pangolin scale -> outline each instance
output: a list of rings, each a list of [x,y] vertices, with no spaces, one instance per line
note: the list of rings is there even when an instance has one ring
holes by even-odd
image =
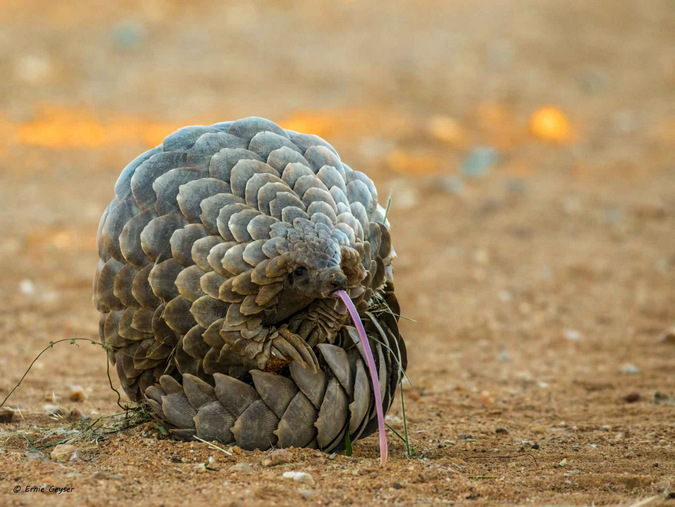
[[[269,120],[253,117],[232,122],[182,128],[164,139],[163,144],[142,154],[123,170],[115,186],[115,196],[101,218],[97,241],[100,260],[94,283],[94,301],[100,313],[100,338],[107,346],[123,388],[132,401],[146,400],[175,436],[234,443],[245,449],[297,446],[333,451],[342,449],[347,431],[353,441],[377,430],[372,382],[369,378],[362,345],[335,290],[345,290],[358,309],[373,352],[385,412],[391,406],[396,388],[407,363],[405,346],[398,329],[399,306],[395,296],[391,263],[394,255],[384,208],[378,204],[376,188],[367,176],[343,164],[333,147],[319,137],[285,130]]]

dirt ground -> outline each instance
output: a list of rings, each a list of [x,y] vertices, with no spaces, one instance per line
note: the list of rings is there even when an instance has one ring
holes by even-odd
[[[376,436],[355,443],[353,457],[293,448],[289,463],[268,467],[261,464],[267,453],[217,449],[162,437],[152,421],[119,433],[76,442],[75,460],[57,461],[49,453],[84,425],[71,420],[121,413],[108,383],[104,350],[88,343],[60,343],[44,354],[6,405],[15,409],[13,423],[0,423],[0,505],[205,505],[554,504],[673,505],[675,494],[675,329],[675,259],[675,4],[671,1],[404,1],[222,2],[87,2],[86,9],[70,2],[0,2],[0,299],[0,399],[6,397],[36,355],[52,341],[75,336],[97,338],[97,314],[91,302],[91,282],[97,261],[94,244],[98,217],[110,199],[117,175],[127,162],[179,126],[257,115],[271,118],[286,127],[322,135],[338,149],[344,161],[374,178],[383,202],[391,192],[396,285],[406,321],[401,326],[408,346],[410,384],[404,390],[413,457],[390,432],[390,462],[380,467]],[[311,473],[314,485],[282,477],[287,470]],[[390,426],[402,431],[402,410],[397,403],[389,413]],[[85,401],[69,400],[69,385],[83,386]],[[62,408],[63,418],[49,417],[47,403]]]

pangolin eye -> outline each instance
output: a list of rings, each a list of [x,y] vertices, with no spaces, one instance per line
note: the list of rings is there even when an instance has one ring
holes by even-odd
[[[298,278],[303,277],[307,274],[308,270],[303,266],[299,266],[293,271],[293,275]]]

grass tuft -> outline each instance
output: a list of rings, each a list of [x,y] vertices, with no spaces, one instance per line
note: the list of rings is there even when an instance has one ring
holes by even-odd
[[[406,445],[406,455],[409,459],[416,458],[421,458],[424,456],[414,448],[410,440],[405,405],[405,397],[403,389],[403,379],[407,380],[413,385],[403,367],[399,348],[395,352],[388,343],[384,343],[374,336],[369,337],[373,339],[388,350],[396,360],[399,370],[399,385],[401,408],[403,423],[403,436],[388,424],[386,426],[391,431]],[[397,319],[403,317],[395,313],[389,306],[385,299],[381,295],[376,293],[373,299],[375,303],[370,309],[368,313],[372,314],[371,318],[375,318],[383,313],[387,313]],[[412,319],[406,319],[414,322]]]
[[[114,387],[110,373],[110,358],[108,357],[106,372],[111,390],[117,394],[117,404],[124,412],[90,419],[89,418],[66,425],[56,427],[23,429],[0,432],[0,438],[6,442],[16,437],[24,438],[28,448],[33,452],[40,453],[39,447],[47,449],[56,445],[67,443],[87,442],[97,444],[111,435],[136,427],[153,419],[152,412],[147,404],[141,403],[128,403],[123,405],[120,392]],[[112,347],[89,338],[73,337],[50,342],[32,361],[17,383],[10,391],[0,404],[0,408],[4,405],[21,385],[35,364],[46,351],[51,349],[57,344],[66,342],[79,347],[78,342],[88,342],[104,349],[109,357]],[[158,429],[159,433],[163,435],[169,435],[164,428]]]

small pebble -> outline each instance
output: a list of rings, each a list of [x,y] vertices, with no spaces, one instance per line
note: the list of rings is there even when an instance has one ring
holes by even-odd
[[[636,215],[643,219],[664,219],[668,214],[668,209],[662,200],[651,200],[649,201],[644,201],[636,204],[633,208]]]
[[[299,494],[308,499],[309,499],[313,498],[316,494],[314,491],[303,488],[297,489]]]
[[[449,176],[441,179],[441,185],[444,191],[453,194],[461,194],[464,189],[464,184],[463,180],[459,177],[455,176]]]
[[[31,280],[27,279],[22,279],[19,285],[20,292],[25,295],[32,295],[35,291],[35,286],[33,282]]]
[[[653,398],[653,402],[657,404],[667,404],[670,400],[669,396],[664,393],[658,391],[654,393]]]
[[[593,93],[597,93],[605,89],[610,82],[610,77],[602,70],[595,68],[591,68],[582,73],[579,77],[579,84],[584,91],[591,94]]]
[[[484,405],[489,406],[494,405],[494,401],[491,395],[488,391],[482,391],[479,396],[479,401]]]
[[[675,345],[675,327],[673,327],[660,336],[658,342],[662,344]]]
[[[43,83],[52,73],[53,69],[53,65],[50,58],[45,55],[35,54],[23,57],[16,62],[15,71],[18,78],[26,82],[35,84],[38,83]]]
[[[578,330],[572,329],[565,329],[564,331],[563,329],[563,334],[564,338],[570,341],[579,341],[581,338],[581,334]]]
[[[51,458],[56,461],[67,461],[71,459],[76,455],[77,448],[73,445],[67,444],[60,444],[53,448],[50,454]]]
[[[509,430],[505,427],[497,427],[495,430],[496,434],[500,435],[504,435],[509,434]]]
[[[315,482],[311,474],[305,472],[289,471],[283,473],[283,477],[293,479],[293,480],[302,484],[313,486]]]
[[[509,362],[511,359],[510,353],[507,351],[501,351],[498,356],[498,360],[501,362]]]
[[[641,370],[636,366],[630,363],[625,363],[621,368],[621,372],[625,374],[635,374],[640,373]]]
[[[292,458],[290,453],[284,449],[278,449],[273,451],[264,458],[261,463],[263,467],[270,467],[291,462]]]
[[[624,397],[624,401],[628,403],[632,403],[636,402],[640,400],[640,394],[637,392],[632,392],[630,393]]]
[[[501,302],[506,303],[510,302],[513,298],[513,294],[510,291],[506,290],[502,290],[498,292],[498,297]]]
[[[396,489],[403,489],[403,487],[400,483],[396,482],[393,484],[393,488]]]
[[[509,178],[506,182],[505,187],[506,185],[506,191],[511,194],[520,195],[525,194],[527,190],[527,183],[523,179],[519,178]]]
[[[246,463],[238,463],[230,467],[230,471],[235,472],[249,473],[253,472],[253,469],[250,464]]]
[[[85,391],[81,386],[72,384],[69,387],[69,399],[73,401],[80,402],[85,401],[86,397]]]
[[[12,420],[14,415],[14,411],[13,410],[6,407],[2,407],[4,408],[0,408],[0,423],[10,423]]]
[[[498,153],[493,147],[479,146],[472,148],[463,161],[461,171],[464,176],[475,178],[481,178],[487,176],[497,162],[498,158]]]
[[[134,23],[120,23],[113,28],[112,39],[113,44],[117,49],[126,50],[134,50],[138,48],[142,42],[145,34],[145,31],[143,27]]]

